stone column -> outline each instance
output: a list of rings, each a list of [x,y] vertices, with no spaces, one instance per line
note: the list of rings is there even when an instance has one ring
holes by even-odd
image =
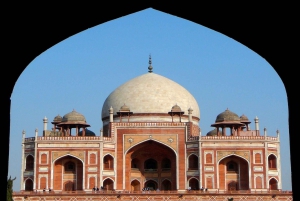
[[[23,190],[25,190],[24,185],[24,175],[23,177],[24,169],[24,154],[25,144],[24,146],[25,140],[25,135],[26,133],[23,129],[22,134],[22,158],[21,169],[21,173],[20,182],[21,180],[20,184],[21,184],[20,188],[21,192]]]

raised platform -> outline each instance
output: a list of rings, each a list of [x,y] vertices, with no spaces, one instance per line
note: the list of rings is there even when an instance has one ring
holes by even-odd
[[[86,192],[82,191],[48,192],[31,192],[26,191],[22,192],[14,192],[13,197],[15,201],[101,201],[124,200],[130,201],[155,200],[169,200],[167,201],[176,200],[188,200],[211,201],[274,201],[293,201],[292,191],[276,191],[260,192],[240,191],[231,191],[222,193],[215,191],[210,192],[210,191],[205,192],[199,191],[186,191],[182,192],[174,191],[138,191],[134,192],[126,191],[108,191]]]

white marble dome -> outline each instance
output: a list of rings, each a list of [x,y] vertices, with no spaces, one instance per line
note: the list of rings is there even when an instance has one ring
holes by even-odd
[[[200,119],[200,111],[197,102],[193,96],[184,88],[180,85],[173,81],[167,78],[157,74],[153,73],[146,73],[131,80],[127,82],[120,86],[116,89],[108,96],[103,105],[102,110],[102,118],[109,117],[109,108],[112,107],[113,108],[114,116],[124,104],[130,108],[130,112],[133,112],[133,114],[140,113],[162,113],[166,114],[171,111],[172,107],[177,104],[181,109],[184,113],[184,115],[188,115],[188,110],[190,107],[193,109],[192,116],[196,117]]]

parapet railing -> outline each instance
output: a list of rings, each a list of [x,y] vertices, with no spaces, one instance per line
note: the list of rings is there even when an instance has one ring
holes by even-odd
[[[109,137],[95,136],[62,136],[64,137],[49,136],[45,137],[39,136],[37,137],[37,141],[66,141],[70,140],[83,141],[102,141],[113,141],[113,138]],[[24,141],[27,142],[31,142],[35,141],[35,137],[31,137],[29,138],[25,138]]]
[[[277,137],[263,136],[190,136],[192,137],[188,137],[187,141],[199,141],[197,140],[203,141],[208,140],[206,141],[213,140],[262,140],[273,141],[277,141],[278,139]]]

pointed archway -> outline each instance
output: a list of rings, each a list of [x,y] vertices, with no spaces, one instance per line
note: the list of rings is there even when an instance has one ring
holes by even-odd
[[[177,177],[176,170],[177,172],[176,161],[176,156],[175,151],[163,144],[159,142],[152,140],[148,140],[137,145],[128,150],[125,157],[126,163],[125,168],[125,178],[135,177],[145,184],[144,187],[148,187],[155,190],[156,189],[176,190],[176,181]],[[126,185],[126,189],[132,189],[130,181],[125,181]],[[168,180],[164,183],[160,181]],[[155,183],[151,183],[151,181]]]
[[[104,180],[103,183],[104,190],[113,190],[114,188],[114,184],[113,180],[112,180],[109,178],[108,178]]]
[[[135,180],[134,179],[131,183],[131,191],[140,191],[141,190],[140,183],[139,181]]]
[[[56,190],[72,191],[81,190],[83,189],[83,162],[78,159],[72,156],[67,155],[67,156],[62,157],[55,161],[54,163],[53,170],[54,168],[53,174],[53,178],[55,178],[53,181],[53,189]]]
[[[244,159],[240,157],[235,155],[231,155],[222,159],[219,163],[218,167],[219,189],[222,190],[248,190],[249,188],[249,167],[248,162]]]
[[[156,181],[152,180],[149,180],[145,182],[144,188],[146,188],[150,190],[154,190],[158,189],[158,185]]]
[[[191,178],[189,181],[189,187],[193,190],[199,190],[199,181],[195,178]]]

